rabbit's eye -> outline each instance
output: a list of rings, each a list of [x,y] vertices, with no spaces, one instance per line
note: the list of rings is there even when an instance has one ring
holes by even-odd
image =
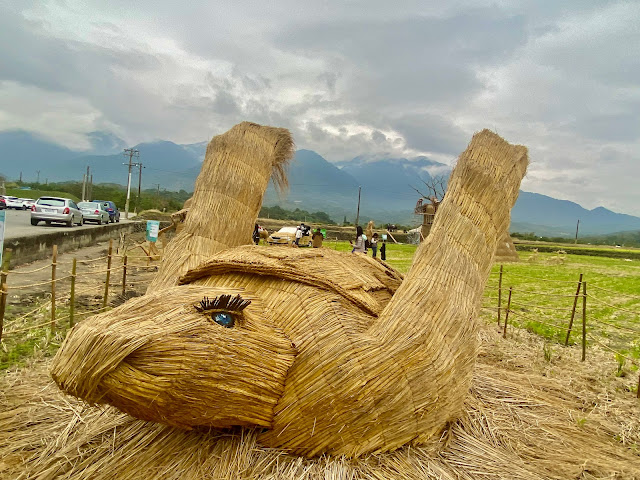
[[[193,306],[198,312],[202,313],[213,310],[216,311],[225,311],[240,312],[250,305],[252,301],[243,299],[239,294],[233,297],[230,295],[220,295],[213,298],[205,297],[197,304]]]
[[[212,314],[212,320],[216,323],[224,327],[229,328],[234,327],[235,321],[234,317],[230,313],[224,312],[216,312]]]

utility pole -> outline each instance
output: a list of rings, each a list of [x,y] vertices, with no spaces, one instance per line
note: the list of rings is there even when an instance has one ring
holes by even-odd
[[[578,236],[579,224],[580,220],[578,219],[577,223],[576,232],[575,240],[574,244],[577,244]]]
[[[129,158],[128,164],[122,164],[124,165],[128,165],[128,176],[127,191],[125,207],[125,219],[129,218],[130,189],[131,183],[131,170],[133,165],[132,158],[134,157],[139,158],[139,151],[134,149],[124,149],[124,156],[128,156]]]
[[[93,184],[93,173],[92,175],[91,173],[90,178],[88,185],[88,189],[87,200],[89,200],[92,198],[93,198],[92,190]]]
[[[20,171],[20,180],[19,180],[21,184],[22,182],[22,171]]]
[[[134,211],[137,215],[140,202],[141,192],[141,177],[143,165],[142,162],[139,162],[135,164],[139,167],[139,173],[138,192],[136,202],[136,206]]]
[[[357,227],[359,224],[359,213],[360,209],[361,191],[361,186],[359,186],[358,194],[358,198],[357,213],[355,225]]]
[[[82,196],[82,201],[87,201],[88,194],[87,189],[87,183],[89,179],[89,172],[90,168],[88,165],[87,168],[86,174],[83,174]]]
[[[39,182],[40,170],[36,170],[37,176],[37,182],[35,183],[39,184]]]
[[[152,185],[156,185],[157,189],[156,198],[156,208],[160,209],[159,208],[160,192],[160,184],[158,183],[159,184],[154,184]]]

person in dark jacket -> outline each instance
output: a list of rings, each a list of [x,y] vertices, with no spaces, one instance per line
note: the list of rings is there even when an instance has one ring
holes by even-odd
[[[253,243],[254,242],[257,246],[259,243],[260,238],[259,231],[259,226],[256,222],[252,236]]]

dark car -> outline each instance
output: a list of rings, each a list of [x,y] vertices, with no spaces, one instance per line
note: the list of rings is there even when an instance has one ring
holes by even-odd
[[[0,197],[0,210],[2,210],[6,209],[6,202],[4,198],[2,197]]]
[[[102,204],[109,214],[109,218],[111,223],[118,222],[120,221],[120,213],[114,202],[110,201],[98,200],[92,200],[92,202],[98,203]]]

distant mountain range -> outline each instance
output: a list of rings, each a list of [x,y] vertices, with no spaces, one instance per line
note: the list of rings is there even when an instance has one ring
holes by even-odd
[[[327,212],[339,223],[346,216],[352,223],[355,219],[360,188],[360,222],[371,220],[415,225],[421,220],[412,213],[419,196],[415,189],[427,194],[424,182],[429,182],[435,175],[448,175],[449,167],[423,156],[412,158],[379,158],[361,156],[348,161],[332,164],[312,150],[298,150],[289,170],[290,189],[282,199],[270,185],[263,203],[268,206],[279,204],[284,208]],[[40,181],[53,182],[71,180],[81,181],[87,166],[91,167],[94,183],[108,183],[127,184],[127,158],[121,153],[126,144],[114,135],[96,131],[89,135],[92,146],[89,151],[79,152],[68,149],[24,131],[0,131],[0,173],[11,179],[18,179],[22,171],[23,181],[35,181],[39,172]],[[512,214],[511,231],[534,232],[538,235],[574,237],[577,220],[580,220],[580,235],[594,235],[625,231],[640,230],[640,218],[613,212],[602,207],[588,210],[573,202],[555,199],[541,194],[521,192]],[[143,188],[154,188],[157,183],[164,189],[192,191],[208,142],[180,145],[167,141],[157,141],[133,146],[141,152],[139,160],[144,166],[142,177]],[[132,184],[137,187],[137,167],[132,173]]]

